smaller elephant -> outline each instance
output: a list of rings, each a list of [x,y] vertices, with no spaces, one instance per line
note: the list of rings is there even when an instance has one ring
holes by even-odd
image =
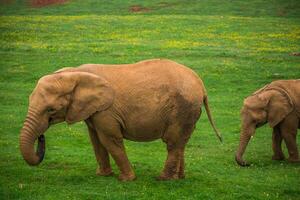
[[[289,156],[288,161],[293,162],[299,162],[299,154],[296,142],[297,131],[300,127],[300,79],[295,80],[281,80],[275,81],[263,87],[244,100],[244,104],[241,113],[242,128],[241,131],[239,147],[236,153],[235,160],[241,166],[250,166],[242,158],[248,143],[252,135],[254,135],[256,128],[260,127],[267,123],[273,128],[272,145],[274,154],[272,157],[273,160],[284,160],[284,155],[281,148],[282,139],[284,140],[288,150]]]

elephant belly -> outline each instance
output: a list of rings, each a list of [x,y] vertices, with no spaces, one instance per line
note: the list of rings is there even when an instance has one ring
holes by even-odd
[[[126,139],[134,141],[152,141],[161,138],[165,129],[166,125],[163,120],[159,117],[155,117],[155,115],[141,115],[133,117],[129,122],[126,123],[126,127],[123,131],[123,135]]]

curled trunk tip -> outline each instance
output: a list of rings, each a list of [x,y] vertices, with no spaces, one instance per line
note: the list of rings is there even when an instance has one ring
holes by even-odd
[[[40,135],[38,138],[38,144],[37,148],[36,153],[39,158],[39,162],[40,164],[43,160],[45,153],[45,139],[44,135]]]
[[[41,163],[44,157],[45,151],[45,139],[44,135],[41,135],[37,137],[33,134],[29,133],[32,131],[28,131],[24,129],[21,132],[20,143],[20,147],[21,153],[24,159],[29,165],[33,166],[37,165]],[[37,149],[35,151],[34,146],[34,145],[36,138],[38,141]]]

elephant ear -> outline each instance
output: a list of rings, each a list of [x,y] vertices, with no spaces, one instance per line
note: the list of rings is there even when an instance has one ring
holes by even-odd
[[[86,119],[96,112],[105,110],[111,106],[113,102],[114,98],[114,91],[108,82],[103,78],[99,76],[90,73],[84,72],[67,72],[68,75],[72,77],[70,80],[74,83],[72,88],[70,104],[69,105],[66,116],[66,120],[69,124],[84,120]]]
[[[246,98],[244,101],[243,110],[242,108],[241,112],[247,111],[251,111],[251,119],[255,121],[263,121],[265,117],[266,109],[267,106],[269,101],[269,95],[266,95],[264,94],[265,92],[262,93],[254,95],[256,94],[254,94]],[[265,95],[262,95],[263,94]]]
[[[277,91],[272,96],[270,99],[268,106],[268,120],[269,124],[272,128],[276,126],[281,121],[291,112],[292,112],[293,108],[294,108],[293,103],[290,97],[286,91],[280,88],[273,88],[270,90]]]
[[[268,85],[266,85],[260,89],[256,91],[251,95],[247,97],[244,101],[244,107],[245,107],[256,110],[263,109],[267,106],[270,98],[270,94],[269,93],[265,93],[265,91],[264,91]]]

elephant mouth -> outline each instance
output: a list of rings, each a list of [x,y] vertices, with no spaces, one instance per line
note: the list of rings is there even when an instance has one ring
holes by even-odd
[[[38,138],[38,143],[37,147],[36,154],[39,158],[39,162],[43,162],[42,161],[44,157],[45,151],[45,139],[44,135],[40,135]]]
[[[256,124],[256,128],[258,128],[266,124],[266,122],[261,122]]]
[[[50,125],[52,125],[65,121],[65,118],[60,116],[57,117],[57,116],[53,117],[49,117],[48,123],[48,127],[49,129]]]
[[[52,124],[54,119],[51,117],[49,117],[48,124],[48,128],[50,124]]]

